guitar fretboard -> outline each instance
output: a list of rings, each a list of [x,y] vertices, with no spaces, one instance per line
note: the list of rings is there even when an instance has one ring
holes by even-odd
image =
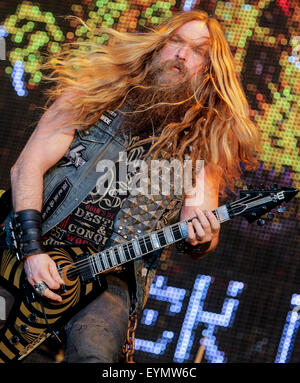
[[[156,250],[158,250],[188,237],[187,226],[192,219],[189,219],[158,230],[112,247],[101,252],[92,254],[89,258],[90,267],[94,275],[95,276],[103,272],[141,257]],[[230,219],[226,205],[224,205],[212,211],[220,223],[224,222]]]

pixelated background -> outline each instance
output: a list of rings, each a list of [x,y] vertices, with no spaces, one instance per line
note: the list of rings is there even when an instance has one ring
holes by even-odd
[[[247,184],[259,185],[276,183],[281,187],[290,186],[300,187],[299,143],[300,139],[300,2],[290,0],[231,1],[119,0],[56,0],[28,1],[0,0],[0,152],[1,162],[0,189],[9,188],[9,170],[17,158],[41,115],[40,107],[44,105],[43,85],[39,68],[45,58],[43,54],[60,51],[64,42],[92,40],[105,44],[106,36],[96,37],[75,21],[66,20],[65,15],[78,15],[91,27],[107,25],[121,31],[133,31],[157,24],[179,10],[202,9],[215,16],[222,25],[229,43],[251,107],[251,116],[261,131],[264,152],[260,156],[260,168],[255,172],[246,172],[236,186],[237,191]],[[175,251],[165,253],[150,292],[150,297],[137,330],[135,360],[139,362],[188,362],[199,361],[203,363],[222,362],[300,362],[300,344],[297,330],[299,325],[298,310],[300,305],[299,198],[295,198],[288,206],[287,211],[261,227],[239,218],[222,225],[219,244],[215,252],[201,260],[195,261]]]

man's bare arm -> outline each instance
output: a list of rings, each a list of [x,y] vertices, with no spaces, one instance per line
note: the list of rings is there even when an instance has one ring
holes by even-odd
[[[43,184],[43,176],[47,170],[63,157],[71,143],[74,135],[74,131],[66,132],[62,132],[60,127],[67,116],[56,114],[58,104],[65,101],[64,98],[59,98],[44,114],[39,122],[37,127],[31,136],[12,169],[11,170],[11,177],[13,200],[14,209],[16,212],[25,209],[35,209],[41,211],[42,206]]]
[[[43,177],[47,170],[63,157],[72,142],[74,134],[74,129],[67,132],[61,129],[62,123],[72,116],[56,112],[61,102],[68,102],[69,98],[65,95],[57,99],[49,109],[44,114],[39,122],[37,127],[28,141],[19,157],[11,170],[11,179],[14,211],[17,212],[27,209],[33,209],[41,211],[42,207],[43,189]],[[26,258],[24,267],[29,281],[32,285],[37,282],[45,281],[49,287],[45,292],[46,297],[56,300],[61,300],[61,297],[50,290],[58,288],[62,281],[57,271],[55,264],[47,254],[36,254]]]

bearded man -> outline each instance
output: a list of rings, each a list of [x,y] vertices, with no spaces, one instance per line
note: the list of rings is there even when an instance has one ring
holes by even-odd
[[[227,185],[231,186],[240,174],[240,162],[252,168],[256,165],[255,154],[259,147],[257,130],[249,118],[249,108],[236,71],[231,53],[219,23],[200,10],[178,14],[149,33],[122,33],[109,29],[103,30],[111,36],[109,45],[93,45],[91,50],[75,49],[66,50],[58,56],[51,58],[45,67],[52,70],[50,77],[56,84],[49,92],[49,100],[55,101],[46,111],[11,171],[14,212],[22,224],[35,221],[33,229],[42,230],[43,238],[29,235],[25,240],[28,250],[22,255],[28,282],[33,286],[37,284],[44,286],[43,297],[60,302],[61,297],[56,291],[63,283],[55,264],[43,249],[43,244],[89,244],[99,251],[108,247],[114,234],[127,239],[117,218],[129,197],[117,195],[116,189],[105,196],[99,194],[95,185],[97,179],[95,165],[104,158],[115,158],[108,144],[112,142],[127,150],[131,159],[179,159],[204,160],[205,167],[194,175],[194,181],[204,176],[204,183],[198,185],[204,196],[202,200],[194,188],[181,199],[167,201],[164,195],[162,206],[169,208],[177,220],[194,219],[188,225],[188,239],[182,244],[186,253],[199,258],[215,249],[218,241],[220,225],[212,210],[217,208],[219,195]],[[140,313],[145,304],[159,256],[158,252],[145,259],[129,263],[124,267],[106,274],[108,289],[73,317],[66,327],[67,343],[65,356],[67,362],[119,362],[126,333],[129,314]],[[130,227],[132,215],[129,204],[129,212],[121,224]],[[157,215],[156,226],[161,222],[164,212],[162,208]],[[141,217],[135,227],[143,224]]]

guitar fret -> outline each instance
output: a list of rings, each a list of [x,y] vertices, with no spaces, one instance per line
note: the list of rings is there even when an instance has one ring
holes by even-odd
[[[152,242],[152,244],[154,249],[158,249],[160,247],[156,233],[152,233],[150,234],[150,238]]]
[[[147,253],[147,248],[144,241],[144,240],[143,236],[142,238],[138,239],[139,245],[141,249],[142,253],[143,254]]]
[[[166,245],[167,243],[166,238],[165,238],[163,230],[161,230],[157,232],[158,239],[160,244],[160,247],[162,247]]]
[[[136,257],[142,255],[140,249],[139,244],[138,246],[138,241],[136,240],[132,240],[133,247],[135,254]]]
[[[104,255],[105,255],[107,260],[108,260],[109,268],[112,268],[113,266],[111,259],[110,254],[109,252],[105,252]]]
[[[171,227],[173,234],[174,237],[176,241],[182,239],[182,238],[179,226],[177,225]]]
[[[219,207],[214,211],[217,213],[219,222],[223,223],[224,222],[230,219],[228,211],[226,205],[223,205]]]
[[[187,224],[184,220],[184,222],[180,222],[179,227],[179,228],[181,232],[182,238],[186,238],[188,237],[187,228]]]
[[[114,252],[111,248],[109,251],[111,260],[112,261],[112,265],[115,266],[118,264],[118,263],[114,254]]]
[[[97,270],[95,262],[94,256],[92,256],[88,258],[89,260],[90,266],[93,274],[94,272],[95,276],[97,274]]]
[[[98,269],[97,273],[99,273],[103,270],[101,264],[101,263],[99,259],[99,255],[95,256],[97,255],[94,256],[96,262],[97,268]],[[100,254],[102,254],[101,252]]]
[[[118,264],[121,264],[121,262],[118,251],[116,247],[113,248],[114,254],[115,256]]]
[[[174,242],[174,238],[172,234],[172,232],[170,228],[171,227],[166,227],[164,230],[164,232],[167,243],[169,243],[169,244]]]
[[[145,237],[145,243],[148,251],[150,252],[154,250],[153,247],[150,236],[149,235]]]
[[[127,243],[126,243],[121,246],[123,246],[123,250],[124,250],[127,261],[129,261],[131,259]]]
[[[220,217],[217,209],[212,211],[215,216],[218,220],[219,221],[220,221]]]
[[[122,263],[127,261],[126,260],[126,259],[123,248],[122,246],[118,246],[118,252]]]
[[[104,262],[105,269],[109,269],[109,266],[107,258],[105,254],[106,253],[101,253],[103,254],[102,258],[103,264]]]
[[[132,243],[130,241],[128,244],[128,247],[131,259],[135,258],[135,254]]]
[[[102,270],[105,270],[105,266],[102,258],[101,256],[100,259]]]

